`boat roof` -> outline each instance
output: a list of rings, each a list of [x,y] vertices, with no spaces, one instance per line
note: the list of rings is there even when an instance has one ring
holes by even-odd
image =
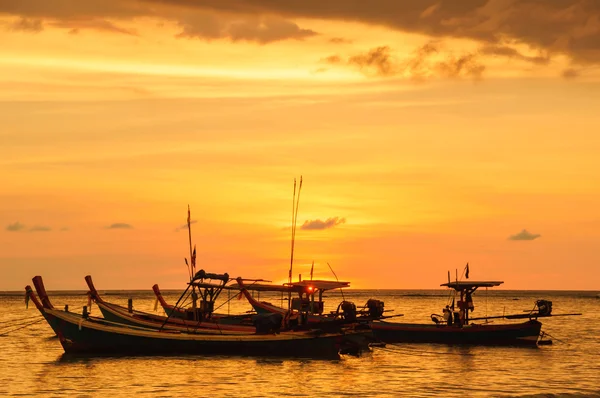
[[[341,288],[348,287],[350,286],[350,282],[337,281],[319,280],[304,280],[299,282],[292,282],[290,286],[299,287],[312,287],[319,290],[329,290]]]
[[[304,280],[304,281],[288,283],[282,285],[266,284],[252,283],[245,285],[246,290],[265,291],[295,292],[304,292],[308,290],[330,290],[348,287],[350,286],[350,282],[319,280]]]
[[[457,291],[469,289],[481,287],[493,287],[501,285],[504,281],[453,281],[455,282],[444,283],[439,286],[444,286],[455,289]]]

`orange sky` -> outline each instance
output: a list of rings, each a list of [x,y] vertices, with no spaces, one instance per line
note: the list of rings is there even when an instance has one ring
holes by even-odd
[[[284,281],[289,265],[293,177],[304,176],[298,219],[294,273],[307,277],[314,259],[316,278],[332,278],[327,261],[341,278],[358,288],[435,288],[445,281],[447,272],[470,263],[472,279],[500,279],[506,289],[600,289],[600,115],[600,3],[578,0],[547,4],[531,0],[513,1],[377,0],[367,3],[332,0],[325,9],[318,1],[276,3],[264,0],[179,1],[121,0],[58,1],[29,0],[0,3],[0,290],[21,290],[37,273],[43,276],[49,289],[85,289],[83,277],[91,273],[100,289],[145,289],[158,282],[164,288],[182,288],[187,274],[183,258],[189,255],[185,225],[187,205],[191,205],[199,267],[236,276]],[[305,222],[321,229],[300,228]]]

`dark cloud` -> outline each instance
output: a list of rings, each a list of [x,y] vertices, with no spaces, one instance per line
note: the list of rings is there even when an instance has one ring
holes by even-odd
[[[16,232],[21,231],[25,229],[25,225],[22,224],[18,222],[15,222],[6,226],[6,230],[12,232]]]
[[[457,57],[453,56],[449,56],[446,60],[438,62],[435,67],[440,75],[447,78],[457,78],[465,76],[476,79],[480,79],[485,69],[484,65],[480,63],[477,55],[472,53],[464,54]]]
[[[529,62],[533,64],[540,65],[547,65],[550,61],[550,57],[547,53],[542,55],[530,56],[525,55],[521,53],[514,48],[502,45],[486,45],[480,49],[480,53],[487,55],[499,56]]]
[[[368,76],[381,76],[386,77],[400,75],[406,75],[410,78],[417,80],[423,80],[430,77],[452,78],[467,78],[480,79],[486,67],[481,63],[479,53],[465,53],[457,56],[451,53],[446,53],[440,43],[436,41],[432,41],[416,49],[407,60],[399,61],[392,56],[392,51],[389,46],[382,46],[371,49],[365,53],[353,55],[345,59],[338,55],[333,55],[320,60],[331,65],[344,65],[357,68],[364,74]]]
[[[224,12],[210,8],[194,7],[182,7],[176,4],[150,4],[146,1],[134,0],[54,0],[50,2],[43,0],[26,0],[20,1],[0,0],[0,15],[5,14],[22,17],[15,25],[13,29],[42,31],[42,20],[49,26],[68,29],[70,34],[76,34],[83,30],[90,29],[132,35],[138,35],[135,31],[120,26],[137,18],[148,17],[174,22],[181,26],[182,30],[177,36],[181,38],[222,39],[229,39],[233,41],[253,41],[263,44],[290,39],[301,40],[318,34],[313,30],[301,28],[296,24],[272,13],[254,13]]]
[[[365,53],[352,56],[348,59],[347,64],[356,66],[365,74],[373,73],[379,76],[388,76],[396,74],[395,62],[391,58],[389,46],[379,46],[381,47],[374,48]]]
[[[296,24],[277,17],[255,18],[251,17],[241,20],[239,18],[230,20],[225,19],[216,15],[204,14],[186,18],[178,23],[184,29],[177,37],[195,38],[208,39],[206,40],[228,38],[233,41],[254,41],[262,44],[291,39],[300,40],[317,35],[317,32],[307,29],[301,28]]]
[[[567,68],[569,69],[565,69],[562,73],[562,77],[566,79],[574,79],[580,76],[580,74],[579,70],[572,68]]]
[[[43,31],[43,24],[41,19],[29,19],[23,17],[9,25],[9,29],[15,31],[20,31],[31,32],[35,33]]]
[[[108,229],[132,229],[133,227],[132,225],[125,223],[114,223],[106,227]]]
[[[309,220],[305,221],[301,228],[303,230],[322,230],[332,228],[338,225],[345,223],[347,219],[343,218],[333,217],[328,219],[324,221],[318,219],[314,220]]]
[[[236,35],[270,42],[273,33],[257,33],[251,18],[280,18],[286,20],[288,32],[285,36],[290,38],[307,37],[312,31],[298,28],[288,19],[301,18],[362,22],[366,24],[384,26],[400,31],[423,34],[438,38],[451,37],[473,39],[494,46],[501,46],[507,42],[521,43],[549,53],[566,53],[579,63],[600,63],[600,1],[594,0],[377,0],[366,1],[329,0],[325,3],[321,0],[285,1],[261,0],[206,0],[200,1],[178,0],[0,0],[0,14],[9,15],[32,19],[59,21],[130,21],[141,16],[181,22],[185,33],[193,36],[203,29],[199,25],[187,26],[184,16],[192,16],[199,13],[212,13],[243,21]],[[281,27],[267,29],[279,31]]]
[[[526,240],[524,241],[534,240],[542,236],[539,234],[533,234],[528,231],[524,228],[522,231],[516,234],[509,236],[508,240]]]
[[[334,37],[330,39],[329,42],[337,44],[350,44],[354,41],[341,37]]]
[[[78,34],[82,30],[87,30],[87,29],[100,31],[104,31],[129,35],[138,36],[137,32],[123,28],[109,21],[101,19],[92,19],[90,20],[62,20],[50,23],[51,26],[60,28],[69,29],[71,34]]]
[[[187,223],[176,228],[175,231],[176,232],[183,230],[187,230],[188,228],[188,227]],[[194,224],[197,223],[197,220],[192,220],[191,219],[190,224]]]
[[[47,232],[52,230],[52,228],[47,226],[33,226],[27,231],[34,232]]]
[[[176,4],[198,9],[261,15],[276,14],[288,18],[312,18],[361,22],[369,24],[386,26],[397,30],[439,37],[469,38],[497,46],[507,40],[522,43],[551,52],[566,53],[581,62],[600,63],[600,1],[594,0],[382,0],[363,1],[329,0],[325,5],[321,0],[287,1],[259,0],[205,0],[201,2],[191,2],[187,0],[146,0],[153,3],[172,5]]]

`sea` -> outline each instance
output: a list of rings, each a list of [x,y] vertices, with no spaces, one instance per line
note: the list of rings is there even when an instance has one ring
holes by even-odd
[[[473,295],[475,307],[472,317],[520,313],[532,309],[537,299],[552,300],[554,314],[579,313],[583,315],[544,318],[542,330],[553,344],[534,347],[451,346],[440,344],[389,344],[357,357],[345,356],[338,360],[323,360],[187,355],[168,356],[122,357],[67,356],[50,328],[33,305],[26,308],[23,292],[0,292],[0,396],[72,397],[256,397],[279,396],[308,397],[340,396],[373,397],[600,397],[600,291],[538,291],[480,290]],[[401,315],[389,320],[403,322],[430,323],[432,313],[440,314],[450,299],[446,290],[344,290],[344,298],[362,307],[370,297],[384,300],[387,315]],[[105,300],[123,305],[131,298],[135,309],[155,313],[155,298],[152,291],[100,291]],[[53,304],[61,309],[66,303],[71,311],[80,311],[87,302],[86,291],[48,291]],[[236,314],[251,310],[249,304],[234,293],[223,292],[217,304],[218,312]],[[325,296],[326,311],[335,310],[343,295],[338,290]],[[288,305],[278,293],[259,297],[270,303]],[[163,291],[166,301],[173,303],[180,297],[181,291]],[[91,315],[101,316],[97,307],[92,305]],[[163,313],[159,305],[156,313]]]

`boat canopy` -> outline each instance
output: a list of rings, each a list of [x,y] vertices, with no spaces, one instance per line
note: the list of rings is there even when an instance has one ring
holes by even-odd
[[[288,283],[281,285],[267,284],[253,283],[245,284],[244,287],[246,290],[263,291],[292,292],[300,292],[323,291],[349,287],[351,282],[316,280],[305,280],[303,281]]]
[[[445,286],[454,289],[458,291],[475,289],[481,287],[493,287],[501,285],[504,281],[453,281],[455,282],[444,283],[439,286]]]

